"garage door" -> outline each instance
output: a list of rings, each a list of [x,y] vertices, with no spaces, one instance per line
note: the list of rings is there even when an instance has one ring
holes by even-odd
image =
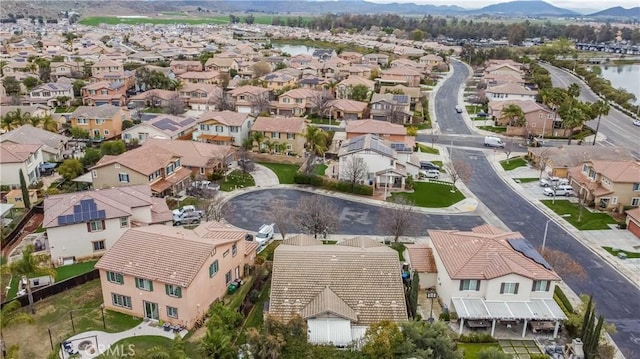
[[[640,226],[634,222],[633,221],[629,221],[629,223],[628,230],[633,234],[640,239]]]
[[[336,346],[345,346],[351,343],[352,339],[351,330],[351,324],[349,320],[338,318],[318,318],[316,319],[309,319],[307,323],[309,332],[309,341],[313,343],[322,344],[327,344],[331,343]]]

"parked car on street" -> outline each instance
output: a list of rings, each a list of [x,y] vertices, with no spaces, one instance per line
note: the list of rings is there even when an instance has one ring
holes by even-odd
[[[634,120],[633,123],[635,126],[640,126],[640,120]]]
[[[455,108],[456,112],[458,113],[462,113],[463,111],[463,110],[462,106],[458,105]]]
[[[493,136],[486,136],[484,139],[484,146],[489,147],[498,147],[503,148],[505,147],[505,143],[500,138]]]
[[[567,185],[559,185],[555,190],[555,196],[571,196],[574,194],[573,189],[571,186]],[[550,197],[554,196],[554,189],[549,187],[547,187],[543,189],[543,194]]]

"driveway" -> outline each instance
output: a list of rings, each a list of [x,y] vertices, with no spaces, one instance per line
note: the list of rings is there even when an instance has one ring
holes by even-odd
[[[262,224],[274,222],[271,216],[273,201],[281,201],[286,208],[295,209],[301,198],[312,194],[301,190],[283,188],[254,191],[236,196],[229,200],[225,212],[225,218],[229,223],[249,231],[256,231]],[[339,225],[335,233],[350,235],[379,235],[378,224],[381,215],[379,206],[351,201],[326,195],[327,200],[338,209],[339,219]],[[425,233],[428,229],[467,230],[486,222],[478,215],[456,214],[432,214],[418,213],[417,215],[420,220],[418,233]]]
[[[262,165],[256,163],[254,171],[250,173],[254,179],[256,187],[269,187],[274,186],[279,184],[279,180],[276,174],[270,169]]]

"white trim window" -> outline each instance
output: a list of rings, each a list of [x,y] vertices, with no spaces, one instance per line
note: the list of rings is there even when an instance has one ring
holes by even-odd
[[[120,217],[120,227],[122,228],[129,227],[129,221],[128,217]]]
[[[119,172],[118,177],[119,182],[124,183],[129,183],[129,174],[127,173],[120,173]]]
[[[519,283],[503,283],[505,282],[501,283],[500,294],[511,294],[513,295],[518,294],[519,287]]]
[[[469,279],[467,280],[460,280],[460,284],[459,289],[461,291],[479,291],[480,287],[480,280],[477,280]]]
[[[130,309],[132,309],[131,301],[131,297],[118,294],[114,293],[112,293],[112,301],[114,306]]]
[[[537,281],[533,281],[532,292],[548,292],[550,289],[551,282],[547,280],[535,280]]]
[[[167,316],[170,318],[178,319],[178,308],[169,306],[167,306]]]
[[[123,274],[114,272],[107,271],[106,274],[107,280],[112,283],[119,284],[124,284]]]

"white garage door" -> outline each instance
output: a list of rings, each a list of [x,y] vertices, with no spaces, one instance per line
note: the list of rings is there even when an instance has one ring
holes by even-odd
[[[240,113],[251,113],[251,109],[250,107],[242,106],[238,106],[237,108],[237,112]]]
[[[352,339],[351,330],[351,324],[349,320],[338,318],[319,318],[315,319],[309,319],[307,323],[309,331],[309,342],[317,344],[328,344],[330,343],[336,346],[345,346],[351,343]]]

